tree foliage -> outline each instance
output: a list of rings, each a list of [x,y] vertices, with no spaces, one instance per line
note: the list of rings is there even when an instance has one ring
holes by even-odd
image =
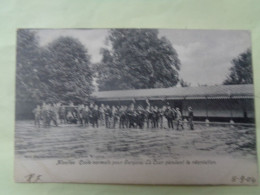
[[[135,89],[170,87],[174,86],[178,83],[179,79],[180,62],[177,53],[170,42],[165,37],[159,38],[157,30],[147,29],[112,29],[107,39],[112,49],[102,49],[101,52],[103,56],[102,60],[97,69],[98,73],[98,78],[99,90]]]
[[[60,37],[47,46],[47,51],[43,57],[44,64],[44,70],[47,71],[47,76],[44,82],[48,83],[49,89],[48,91],[53,95],[56,101],[60,99],[60,100],[67,101],[71,100],[75,102],[81,102],[86,100],[90,94],[93,88],[92,81],[92,72],[89,66],[90,64],[90,58],[87,51],[81,43],[77,40],[73,38],[69,37]]]
[[[40,58],[40,50],[37,37],[36,37],[34,32],[28,30],[20,29],[17,34],[17,56],[16,61],[17,59],[16,74],[16,96],[18,100],[23,101],[38,101],[42,98],[39,90],[41,89],[41,84],[38,71],[37,71],[39,66],[38,62]]]
[[[191,83],[187,82],[182,79],[180,79],[179,82],[181,87],[190,87],[191,85]]]
[[[249,48],[246,52],[242,53],[236,58],[235,57],[232,61],[233,66],[230,68],[230,72],[223,84],[227,85],[232,84],[252,84],[253,82],[252,62],[251,50]]]
[[[16,95],[18,101],[42,102],[43,101],[51,102],[66,101],[71,100],[75,102],[81,102],[87,99],[92,89],[92,72],[89,67],[90,62],[90,58],[87,53],[87,51],[81,43],[76,39],[69,37],[61,37],[51,43],[46,47],[40,47],[36,36],[34,32],[29,30],[18,30],[17,47],[17,64]]]

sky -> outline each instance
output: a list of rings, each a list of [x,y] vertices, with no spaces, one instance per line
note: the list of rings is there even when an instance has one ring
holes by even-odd
[[[229,73],[229,69],[232,65],[231,61],[241,53],[245,51],[249,48],[251,48],[251,37],[249,31],[241,30],[185,30],[159,29],[159,37],[165,36],[170,41],[177,52],[181,63],[180,78],[194,86],[203,85],[217,85],[221,84]],[[46,45],[60,36],[70,36],[76,38],[87,48],[88,52],[91,56],[91,62],[96,63],[100,61],[102,57],[100,53],[100,49],[106,47],[105,40],[108,35],[108,29],[49,29],[47,30],[36,30],[41,46],[46,46]]]

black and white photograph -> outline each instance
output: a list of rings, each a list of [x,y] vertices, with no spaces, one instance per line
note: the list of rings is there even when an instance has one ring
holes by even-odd
[[[198,30],[164,29],[17,29],[16,67],[15,146],[15,181],[22,182],[121,183],[130,184],[221,185],[256,185],[258,180],[253,74],[251,35],[249,30]]]

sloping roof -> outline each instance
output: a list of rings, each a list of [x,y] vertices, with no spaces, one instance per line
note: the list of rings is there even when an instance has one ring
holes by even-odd
[[[253,98],[254,94],[253,84],[246,84],[244,85],[225,85],[209,86],[187,87],[182,87],[162,88],[146,89],[124,90],[104,91],[98,92],[94,92],[92,96],[100,100],[105,100],[109,101],[114,100],[132,100],[133,98],[137,100],[142,100],[147,98],[152,99],[163,99],[161,98],[170,99],[203,99],[208,98],[213,99],[228,98],[232,97],[233,98]]]

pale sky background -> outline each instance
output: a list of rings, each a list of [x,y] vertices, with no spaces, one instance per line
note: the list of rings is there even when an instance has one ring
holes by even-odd
[[[161,29],[159,32],[159,36],[165,36],[172,44],[179,56],[181,63],[180,78],[183,78],[187,82],[191,83],[192,86],[196,86],[199,84],[215,85],[220,84],[224,81],[229,72],[229,68],[232,66],[231,61],[232,59],[249,48],[251,48],[251,39],[249,31],[219,30],[183,30]],[[49,30],[36,30],[37,34],[39,37],[41,46],[44,46],[60,36],[70,36],[76,38],[87,48],[88,52],[91,56],[91,62],[95,63],[101,61],[100,49],[103,47],[107,47],[105,44],[105,39],[108,34],[108,29],[78,29],[74,30],[64,29],[61,30],[51,29]]]

